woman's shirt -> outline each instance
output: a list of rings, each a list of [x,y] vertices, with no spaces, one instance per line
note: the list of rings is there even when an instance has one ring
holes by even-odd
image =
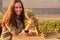
[[[9,32],[13,35],[19,35],[19,34],[23,29],[23,28],[22,24],[20,20],[19,21],[17,17],[16,19],[17,23],[17,29],[16,26],[12,25],[13,24],[8,24],[8,23],[4,25],[6,26],[2,28],[2,34],[7,34],[5,33]]]

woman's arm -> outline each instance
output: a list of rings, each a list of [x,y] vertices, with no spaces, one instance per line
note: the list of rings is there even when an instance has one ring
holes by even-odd
[[[28,20],[28,25],[26,27],[21,33],[21,34],[25,32],[25,31],[29,31],[30,27],[31,28],[35,21],[35,19],[34,14],[31,10],[27,9],[25,11],[25,16],[29,21]]]
[[[29,9],[26,9],[25,12],[25,17],[29,20],[28,23],[27,28],[26,26],[25,30],[29,30],[29,28],[33,25],[35,21],[35,17],[33,11]]]
[[[29,31],[29,30],[32,26],[34,24],[35,20],[31,19],[30,18],[30,22],[29,20],[27,27],[18,35],[21,35],[25,33],[25,31]]]
[[[25,16],[27,19],[30,19],[27,12],[26,11]]]
[[[28,22],[28,24],[26,28],[25,29],[25,30],[29,30],[31,28],[35,21],[34,19],[30,19]]]

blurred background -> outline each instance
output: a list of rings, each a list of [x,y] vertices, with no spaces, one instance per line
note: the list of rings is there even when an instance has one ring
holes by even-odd
[[[32,9],[34,12],[36,18],[40,20],[60,20],[60,0],[22,0],[23,4],[24,4],[24,8]],[[5,13],[11,0],[0,0],[0,12],[1,10],[4,14]]]

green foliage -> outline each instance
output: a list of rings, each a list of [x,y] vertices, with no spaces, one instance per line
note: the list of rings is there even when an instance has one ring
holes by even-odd
[[[0,13],[0,24],[1,22],[3,17],[3,13],[1,11]]]
[[[58,20],[40,20],[39,22],[38,20],[40,32],[41,31],[48,33],[56,33],[60,32],[60,21]]]
[[[41,31],[47,33],[56,33],[60,32],[60,20],[39,20],[38,23],[40,32]],[[31,27],[34,29],[34,26]],[[27,20],[26,21],[27,23]],[[26,25],[27,25],[27,24],[26,23]]]

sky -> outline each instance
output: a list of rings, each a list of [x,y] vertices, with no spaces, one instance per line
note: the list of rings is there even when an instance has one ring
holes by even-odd
[[[30,8],[60,8],[60,0],[22,0],[23,3],[25,7]]]
[[[60,8],[60,0],[22,0],[23,3],[25,8]],[[10,0],[3,0],[3,5],[1,6],[5,7],[9,5]]]

